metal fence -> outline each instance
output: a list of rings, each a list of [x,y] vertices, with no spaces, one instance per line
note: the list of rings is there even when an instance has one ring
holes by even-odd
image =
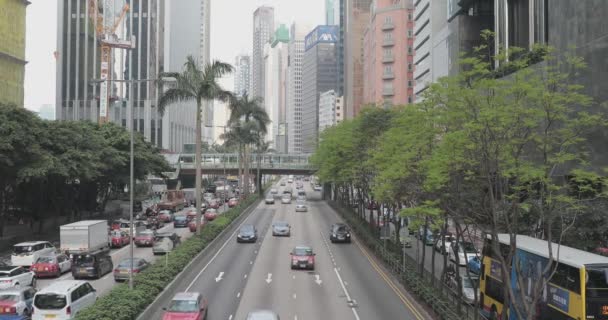
[[[385,265],[408,291],[417,296],[431,307],[434,312],[443,320],[484,320],[485,318],[480,314],[475,306],[465,304],[458,296],[457,292],[443,283],[437,278],[433,279],[432,273],[425,269],[421,277],[418,264],[411,256],[403,254],[402,247],[390,241],[381,241],[378,237],[378,232],[374,229],[356,213],[346,206],[341,206],[336,202],[328,202],[348,223],[360,242],[366,245],[379,258],[383,261]]]

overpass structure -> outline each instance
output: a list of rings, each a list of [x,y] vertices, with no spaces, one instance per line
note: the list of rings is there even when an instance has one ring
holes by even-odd
[[[283,175],[287,174],[300,175],[309,175],[314,174],[318,169],[309,162],[311,154],[252,154],[250,157],[250,169],[253,174],[257,174],[258,165],[260,169],[260,176],[267,175]],[[202,161],[202,175],[237,175],[240,164],[238,154],[234,153],[228,154],[203,154]],[[164,156],[175,171],[164,173],[170,179],[192,179],[195,175],[195,154],[173,154]]]

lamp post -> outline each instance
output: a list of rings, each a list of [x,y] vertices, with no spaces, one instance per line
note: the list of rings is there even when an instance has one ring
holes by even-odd
[[[165,79],[128,79],[123,80],[113,79],[92,79],[89,81],[90,85],[96,85],[105,82],[109,82],[108,86],[110,82],[129,83],[129,92],[128,90],[129,102],[128,121],[130,129],[130,176],[129,180],[130,206],[129,210],[130,216],[130,228],[129,232],[130,238],[130,261],[129,284],[129,288],[133,290],[133,278],[134,256],[134,214],[133,210],[134,204],[134,191],[135,187],[134,182],[134,139],[133,94],[133,84],[143,82],[170,81],[170,77]]]

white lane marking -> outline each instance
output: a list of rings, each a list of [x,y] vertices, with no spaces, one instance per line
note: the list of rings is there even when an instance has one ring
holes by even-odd
[[[216,283],[224,279],[222,278],[224,274],[224,272],[220,272],[218,276],[218,277],[215,278]]]
[[[245,280],[248,276],[246,273],[244,276],[244,278]]]
[[[293,274],[292,279],[294,279],[295,281],[296,277],[295,274],[294,276]]]
[[[231,320],[232,320],[233,316],[232,314],[231,314],[228,319]]]
[[[335,273],[342,288],[346,296],[347,300],[347,302],[355,317],[355,319],[360,320],[359,316],[355,308],[356,304],[354,302],[351,298],[346,288],[337,268],[334,268]]]
[[[293,295],[293,299],[296,299],[297,296],[295,292]]]
[[[266,283],[269,284],[272,282],[272,273],[268,273],[267,279],[264,281],[268,282]]]
[[[250,261],[250,265],[254,264],[253,263],[253,261]]]
[[[316,274],[315,277],[316,278],[315,282],[319,285],[323,284],[322,283],[322,280],[320,280],[320,275]]]
[[[237,294],[237,298],[240,298],[241,292],[238,292]]]
[[[209,261],[201,270],[192,281],[188,286],[184,292],[188,292],[195,282],[199,279],[202,274],[217,257],[223,250],[244,224],[245,224],[250,216],[248,216],[246,220],[245,218],[243,221],[227,239],[225,242]]]
[[[294,315],[294,320],[298,320],[298,319],[297,315]]]

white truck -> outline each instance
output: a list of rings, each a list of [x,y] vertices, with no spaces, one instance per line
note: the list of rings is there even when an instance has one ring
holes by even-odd
[[[89,252],[110,247],[109,246],[108,225],[106,220],[84,220],[61,226],[60,227],[60,250],[68,254]]]

